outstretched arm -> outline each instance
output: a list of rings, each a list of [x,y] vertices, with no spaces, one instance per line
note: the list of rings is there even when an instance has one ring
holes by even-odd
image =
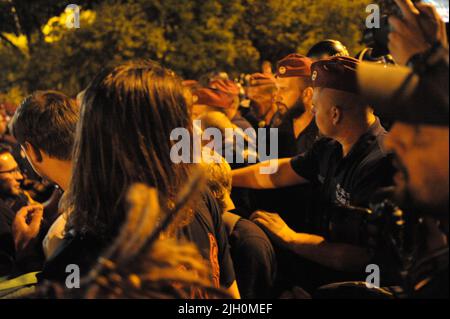
[[[232,183],[234,187],[239,187],[255,189],[271,189],[291,186],[308,182],[306,179],[298,175],[292,168],[290,163],[291,159],[282,159],[264,162],[252,166],[232,171]],[[275,168],[272,174],[266,174],[265,170],[271,165]]]

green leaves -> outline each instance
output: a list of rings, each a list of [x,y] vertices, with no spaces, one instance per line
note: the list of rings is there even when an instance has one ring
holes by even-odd
[[[371,0],[186,0],[76,1],[82,8],[82,13],[90,8],[96,13],[93,23],[82,21],[80,29],[61,29],[61,38],[57,41],[48,43],[41,30],[49,18],[60,15],[65,7],[64,2],[48,0],[41,1],[9,0],[0,0],[0,32],[18,33],[11,10],[11,2],[16,6],[20,29],[27,37],[30,49],[30,56],[21,56],[0,36],[0,92],[18,86],[25,92],[40,89],[60,89],[72,95],[83,89],[102,67],[137,58],[149,58],[157,60],[187,78],[196,78],[210,71],[226,71],[236,75],[242,72],[256,72],[264,59],[274,63],[285,55],[296,51],[304,53],[316,42],[328,38],[335,38],[342,41],[354,54],[360,48],[361,30],[365,16],[365,6]]]

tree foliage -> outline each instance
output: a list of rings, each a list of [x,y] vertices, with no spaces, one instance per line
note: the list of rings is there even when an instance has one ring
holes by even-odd
[[[372,1],[362,0],[157,0],[140,0],[124,1],[114,0],[92,1],[77,1],[82,7],[82,12],[92,12],[94,16],[82,16],[81,28],[69,30],[57,23],[47,28],[58,34],[57,41],[48,41],[48,36],[43,31],[50,18],[60,15],[69,2],[48,0],[0,0],[0,92],[18,88],[25,93],[38,89],[58,89],[74,95],[89,83],[95,73],[105,66],[136,58],[150,58],[160,61],[186,78],[196,78],[207,72],[218,70],[234,73],[257,71],[262,60],[275,62],[285,55],[294,52],[305,53],[315,42],[328,38],[340,39],[354,54],[361,48],[360,41],[365,15],[365,6]],[[11,41],[11,34],[17,36],[21,34],[26,37],[28,48],[25,52]]]

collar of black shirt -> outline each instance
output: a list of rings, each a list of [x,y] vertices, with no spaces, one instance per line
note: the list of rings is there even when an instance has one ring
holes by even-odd
[[[350,158],[359,153],[366,150],[367,145],[378,139],[380,137],[386,134],[386,131],[382,125],[378,117],[376,117],[376,121],[369,128],[366,133],[363,134],[353,146],[352,148],[345,158]]]

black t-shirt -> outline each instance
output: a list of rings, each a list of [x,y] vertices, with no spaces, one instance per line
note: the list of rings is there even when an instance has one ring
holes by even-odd
[[[182,229],[182,236],[196,245],[204,259],[210,263],[212,272],[214,286],[228,288],[235,280],[235,275],[229,247],[228,238],[219,209],[216,202],[208,192],[204,196],[204,204],[197,209],[192,222]]]
[[[324,138],[315,143],[311,150],[292,159],[291,166],[298,175],[319,186],[321,201],[325,204],[335,204],[367,207],[374,192],[379,188],[392,186],[395,172],[392,162],[391,156],[383,151],[381,145],[382,139],[386,132],[378,120],[372,125],[368,131],[360,137],[347,156],[343,157],[342,146],[335,140]]]
[[[287,116],[289,117],[284,118],[282,122],[278,128],[279,130],[279,158],[287,158],[295,156],[303,153],[312,148],[317,139],[318,133],[318,129],[315,120],[312,120],[310,124],[296,137],[294,131],[294,118],[291,116]]]

